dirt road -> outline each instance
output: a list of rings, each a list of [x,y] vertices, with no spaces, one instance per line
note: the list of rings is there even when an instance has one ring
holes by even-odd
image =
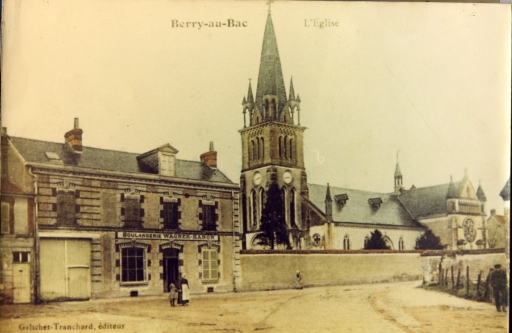
[[[58,331],[75,332],[101,331],[110,332],[267,332],[404,332],[408,333],[431,332],[507,332],[507,313],[497,312],[491,304],[473,302],[445,294],[416,288],[419,283],[401,283],[309,288],[305,289],[231,294],[211,294],[201,298],[193,297],[189,306],[171,308],[165,297],[149,297],[81,302],[53,303],[46,305],[13,305],[0,307],[1,315],[0,332],[39,331],[54,332]]]

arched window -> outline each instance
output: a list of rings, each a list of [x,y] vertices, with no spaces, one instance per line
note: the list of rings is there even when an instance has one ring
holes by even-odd
[[[253,190],[251,193],[250,207],[251,211],[251,224],[253,227],[257,225],[257,203],[256,192]]]
[[[290,192],[289,206],[290,218],[290,225],[293,226],[291,227],[296,226],[295,215],[296,217],[295,211],[296,207],[295,206],[295,189],[292,189]]]
[[[264,198],[265,194],[263,188],[260,188],[259,195],[259,217],[261,218],[262,213],[264,205]]]
[[[255,140],[251,140],[251,151],[249,155],[250,159],[250,160],[254,160],[256,157],[256,147],[254,141]]]
[[[343,241],[343,249],[346,250],[350,250],[350,240],[348,234],[346,234]]]
[[[269,101],[267,100],[265,100],[265,118],[268,118],[269,116]]]
[[[282,200],[283,204],[282,208],[283,210],[283,214],[285,217],[285,221],[286,219],[286,204],[287,200],[286,195],[286,188],[283,186],[281,190]]]
[[[366,249],[368,245],[370,240],[369,236],[366,236],[364,240],[364,248]]]
[[[282,138],[280,135],[279,140],[279,145],[278,150],[279,154],[279,158],[282,158]]]
[[[289,158],[292,159],[293,159],[293,139],[290,139],[289,148]]]
[[[404,242],[403,237],[400,237],[399,242],[399,250],[404,250]]]
[[[285,137],[283,140],[283,150],[284,156],[283,156],[286,160],[287,156],[287,141]]]
[[[265,155],[265,149],[264,142],[264,138],[261,138],[261,158],[263,159]]]
[[[256,149],[257,147],[257,153],[256,158],[259,159],[260,159],[260,139],[258,138],[256,138],[257,145]]]

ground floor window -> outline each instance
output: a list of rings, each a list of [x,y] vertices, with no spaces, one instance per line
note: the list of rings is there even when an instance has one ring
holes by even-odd
[[[350,250],[350,240],[348,235],[345,235],[343,243],[343,249],[346,250]]]
[[[216,281],[219,279],[218,260],[218,253],[216,249],[211,250],[203,249],[202,252],[202,264],[203,272],[202,277],[205,282],[210,281]]]
[[[143,248],[123,248],[121,262],[122,260],[122,267],[121,282],[136,282],[145,281],[145,252]]]
[[[404,242],[402,237],[400,237],[398,245],[399,245],[399,250],[404,250]]]

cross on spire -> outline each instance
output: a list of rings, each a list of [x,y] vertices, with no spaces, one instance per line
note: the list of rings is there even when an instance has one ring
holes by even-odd
[[[271,12],[271,4],[275,1],[273,0],[269,0],[265,3],[268,5],[268,14],[272,13]]]

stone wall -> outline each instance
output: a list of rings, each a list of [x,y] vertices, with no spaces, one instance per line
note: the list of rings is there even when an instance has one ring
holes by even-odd
[[[303,286],[337,285],[414,280],[422,278],[422,269],[420,251],[394,251],[370,250],[348,251],[337,250],[317,251],[280,251],[246,250],[240,256],[242,271],[241,285],[236,288],[243,291],[280,289],[294,288],[296,284],[295,274],[299,269],[303,278]]]
[[[504,249],[483,249],[481,250],[443,251],[427,251],[422,254],[421,261],[423,273],[423,278],[426,283],[438,283],[440,268],[444,272],[448,269],[448,278],[451,282],[451,271],[453,266],[455,280],[460,268],[460,276],[465,282],[466,271],[466,267],[469,267],[469,280],[475,284],[478,279],[478,274],[482,273],[482,279],[486,278],[491,268],[496,264],[500,264],[504,267],[508,267]]]

